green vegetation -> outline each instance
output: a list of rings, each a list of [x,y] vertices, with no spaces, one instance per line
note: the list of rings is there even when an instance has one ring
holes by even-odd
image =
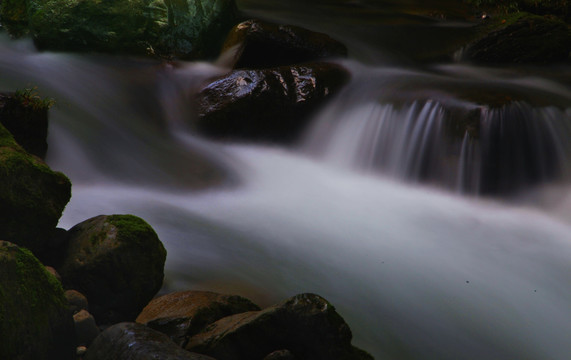
[[[36,86],[31,88],[28,88],[16,90],[14,94],[14,98],[20,101],[22,105],[26,107],[30,107],[34,110],[47,110],[55,104],[55,100],[52,98],[44,98],[40,97]]]

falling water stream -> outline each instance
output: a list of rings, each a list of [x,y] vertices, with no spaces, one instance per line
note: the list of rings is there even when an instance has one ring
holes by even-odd
[[[37,85],[42,94],[56,98],[57,104],[50,112],[48,164],[72,178],[73,195],[59,224],[65,229],[98,214],[128,213],[140,216],[154,227],[168,251],[164,291],[204,289],[247,296],[266,306],[301,292],[316,292],[331,301],[352,328],[355,343],[379,359],[566,359],[571,353],[571,191],[569,184],[571,117],[571,89],[555,77],[534,73],[524,76],[510,69],[488,69],[459,64],[436,65],[422,69],[395,65],[396,57],[362,42],[353,43],[362,61],[341,61],[354,74],[351,83],[315,116],[297,147],[210,141],[196,135],[184,120],[193,115],[187,100],[203,80],[226,71],[210,63],[179,63],[167,66],[153,61],[112,56],[38,53],[27,40],[13,41],[0,38],[0,85],[4,91]],[[486,107],[466,95],[468,88],[478,93],[508,93],[517,98],[504,107]],[[476,119],[478,131],[450,135],[449,122],[458,112]],[[277,6],[256,16],[295,18]]]

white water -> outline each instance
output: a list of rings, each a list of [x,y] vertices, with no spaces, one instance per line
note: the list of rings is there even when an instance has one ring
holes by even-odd
[[[21,88],[31,81],[59,100],[51,118],[49,164],[71,176],[74,194],[59,225],[66,228],[97,214],[129,213],[141,216],[154,227],[168,250],[166,285],[168,290],[207,289],[249,296],[265,305],[302,292],[316,292],[331,301],[352,327],[356,344],[381,359],[565,359],[571,352],[571,260],[571,219],[568,210],[569,187],[564,185],[553,191],[560,203],[540,206],[510,204],[459,196],[429,187],[407,185],[377,175],[367,174],[309,157],[304,152],[244,144],[217,144],[193,137],[178,123],[185,112],[179,107],[189,88],[176,80],[182,76],[195,81],[218,70],[190,65],[171,71],[151,63],[123,60],[127,66],[118,65],[112,59],[37,53],[26,48],[12,58],[13,45],[4,45],[0,67],[14,70],[1,85]],[[183,185],[194,178],[191,151],[198,149],[228,168],[240,184],[192,192]],[[406,77],[425,77],[419,72],[400,71]],[[358,102],[351,111],[360,112]]]

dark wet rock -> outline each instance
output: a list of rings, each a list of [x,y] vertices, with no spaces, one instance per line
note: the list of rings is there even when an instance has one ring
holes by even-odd
[[[373,359],[369,355],[351,346],[352,335],[348,326],[331,304],[324,299],[314,294],[302,294],[293,297],[282,303],[260,311],[256,311],[233,315],[219,320],[208,327],[202,332],[192,337],[185,349],[212,356],[219,360],[262,359],[276,350],[287,349],[299,359],[326,359],[330,360],[341,359]]]
[[[56,226],[63,211],[71,196],[71,184],[68,178],[61,173],[52,171],[41,159],[26,152],[21,146],[17,144],[12,135],[0,123],[0,239],[6,240],[28,248],[36,254],[41,254],[54,234]]]
[[[73,315],[76,336],[78,345],[89,346],[92,342],[99,334],[99,330],[97,326],[94,318],[87,310],[81,310]]]
[[[278,351],[271,352],[273,353],[267,355],[263,360],[296,360],[296,357],[288,350],[278,350]]]
[[[290,25],[282,25],[256,20],[248,20],[235,26],[230,32],[223,46],[223,52],[230,50],[233,54],[230,61],[232,68],[268,68],[307,62],[331,58],[343,57],[347,56],[347,48],[341,43],[325,34],[311,31],[307,29]]]
[[[57,280],[61,282],[62,281],[61,277],[55,268],[54,268],[50,266],[45,266],[46,270],[57,279]]]
[[[162,285],[164,264],[166,256],[166,251],[151,226],[141,219],[131,215],[115,215],[107,216],[101,215],[82,222],[69,230],[70,239],[65,261],[59,270],[66,288],[78,290],[86,296],[89,301],[90,310],[99,325],[113,324],[122,321],[132,321],[159,290]]]
[[[5,241],[0,241],[0,335],[0,359],[36,360],[67,359],[75,359],[75,340],[72,316],[68,309],[60,282],[46,270],[44,266],[26,249]]]
[[[566,23],[560,20],[552,18],[520,13],[512,18],[500,28],[490,32],[470,45],[466,50],[464,57],[469,60],[480,63],[493,64],[518,63],[545,63],[562,62],[568,60],[571,49],[571,31]]]
[[[101,333],[93,342],[85,355],[84,360],[101,360],[106,359],[123,360],[216,360],[207,356],[192,353],[182,349],[174,343],[165,335],[157,331],[137,323],[120,323],[110,327]]]
[[[67,0],[27,0],[28,25],[37,45],[41,49],[68,51],[93,51],[136,54],[145,54],[150,53],[163,56],[190,57],[196,58],[218,50],[228,30],[235,24],[236,6],[233,0],[206,0],[198,1],[176,0],[119,0],[113,1],[85,0],[71,2]]]
[[[82,294],[76,290],[66,290],[64,294],[68,303],[69,308],[73,315],[82,310],[89,310],[88,301],[86,297]]]
[[[0,93],[0,122],[14,137],[17,143],[30,153],[44,159],[47,151],[48,114],[49,104],[30,92],[32,90],[8,94],[4,94]]]
[[[136,321],[168,335],[172,340],[180,346],[184,346],[190,337],[198,332],[208,325],[224,317],[249,311],[259,310],[259,307],[243,297],[231,295],[226,295],[203,291],[187,291],[168,294],[154,299],[146,306],[138,317]]]
[[[262,70],[237,70],[211,82],[200,91],[197,98],[198,108],[198,117],[196,121],[196,127],[199,132],[213,138],[225,139],[229,138],[281,142],[290,142],[305,128],[308,115],[332,95],[336,93],[349,79],[349,72],[339,65],[328,63],[312,63],[295,66],[287,66]]]

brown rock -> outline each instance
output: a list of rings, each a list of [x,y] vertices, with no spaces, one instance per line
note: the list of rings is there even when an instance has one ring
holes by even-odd
[[[94,317],[90,313],[85,310],[81,310],[73,316],[75,325],[75,329],[77,340],[77,344],[80,345],[89,346],[92,342],[99,334],[99,330],[96,324]]]
[[[234,52],[231,58],[231,66],[236,69],[241,68],[267,68],[301,63],[331,58],[347,57],[347,48],[341,43],[325,34],[311,31],[307,29],[290,25],[280,25],[258,20],[248,20],[235,26],[230,32],[223,46],[223,52],[228,51]]]
[[[197,333],[208,325],[224,317],[235,314],[260,309],[248,299],[237,296],[225,295],[203,291],[186,291],[168,294],[154,299],[146,306],[138,317],[137,322],[148,326],[167,335],[177,344],[184,347],[191,336]]]
[[[268,354],[281,349],[287,349],[298,358],[303,359],[325,360],[346,359],[373,359],[369,355],[351,346],[352,335],[348,326],[330,303],[317,295],[311,294],[302,294],[293,297],[282,303],[260,311],[256,311],[233,315],[219,320],[208,327],[202,332],[192,337],[185,348],[189,350],[215,357],[219,360],[239,360],[262,359]]]

